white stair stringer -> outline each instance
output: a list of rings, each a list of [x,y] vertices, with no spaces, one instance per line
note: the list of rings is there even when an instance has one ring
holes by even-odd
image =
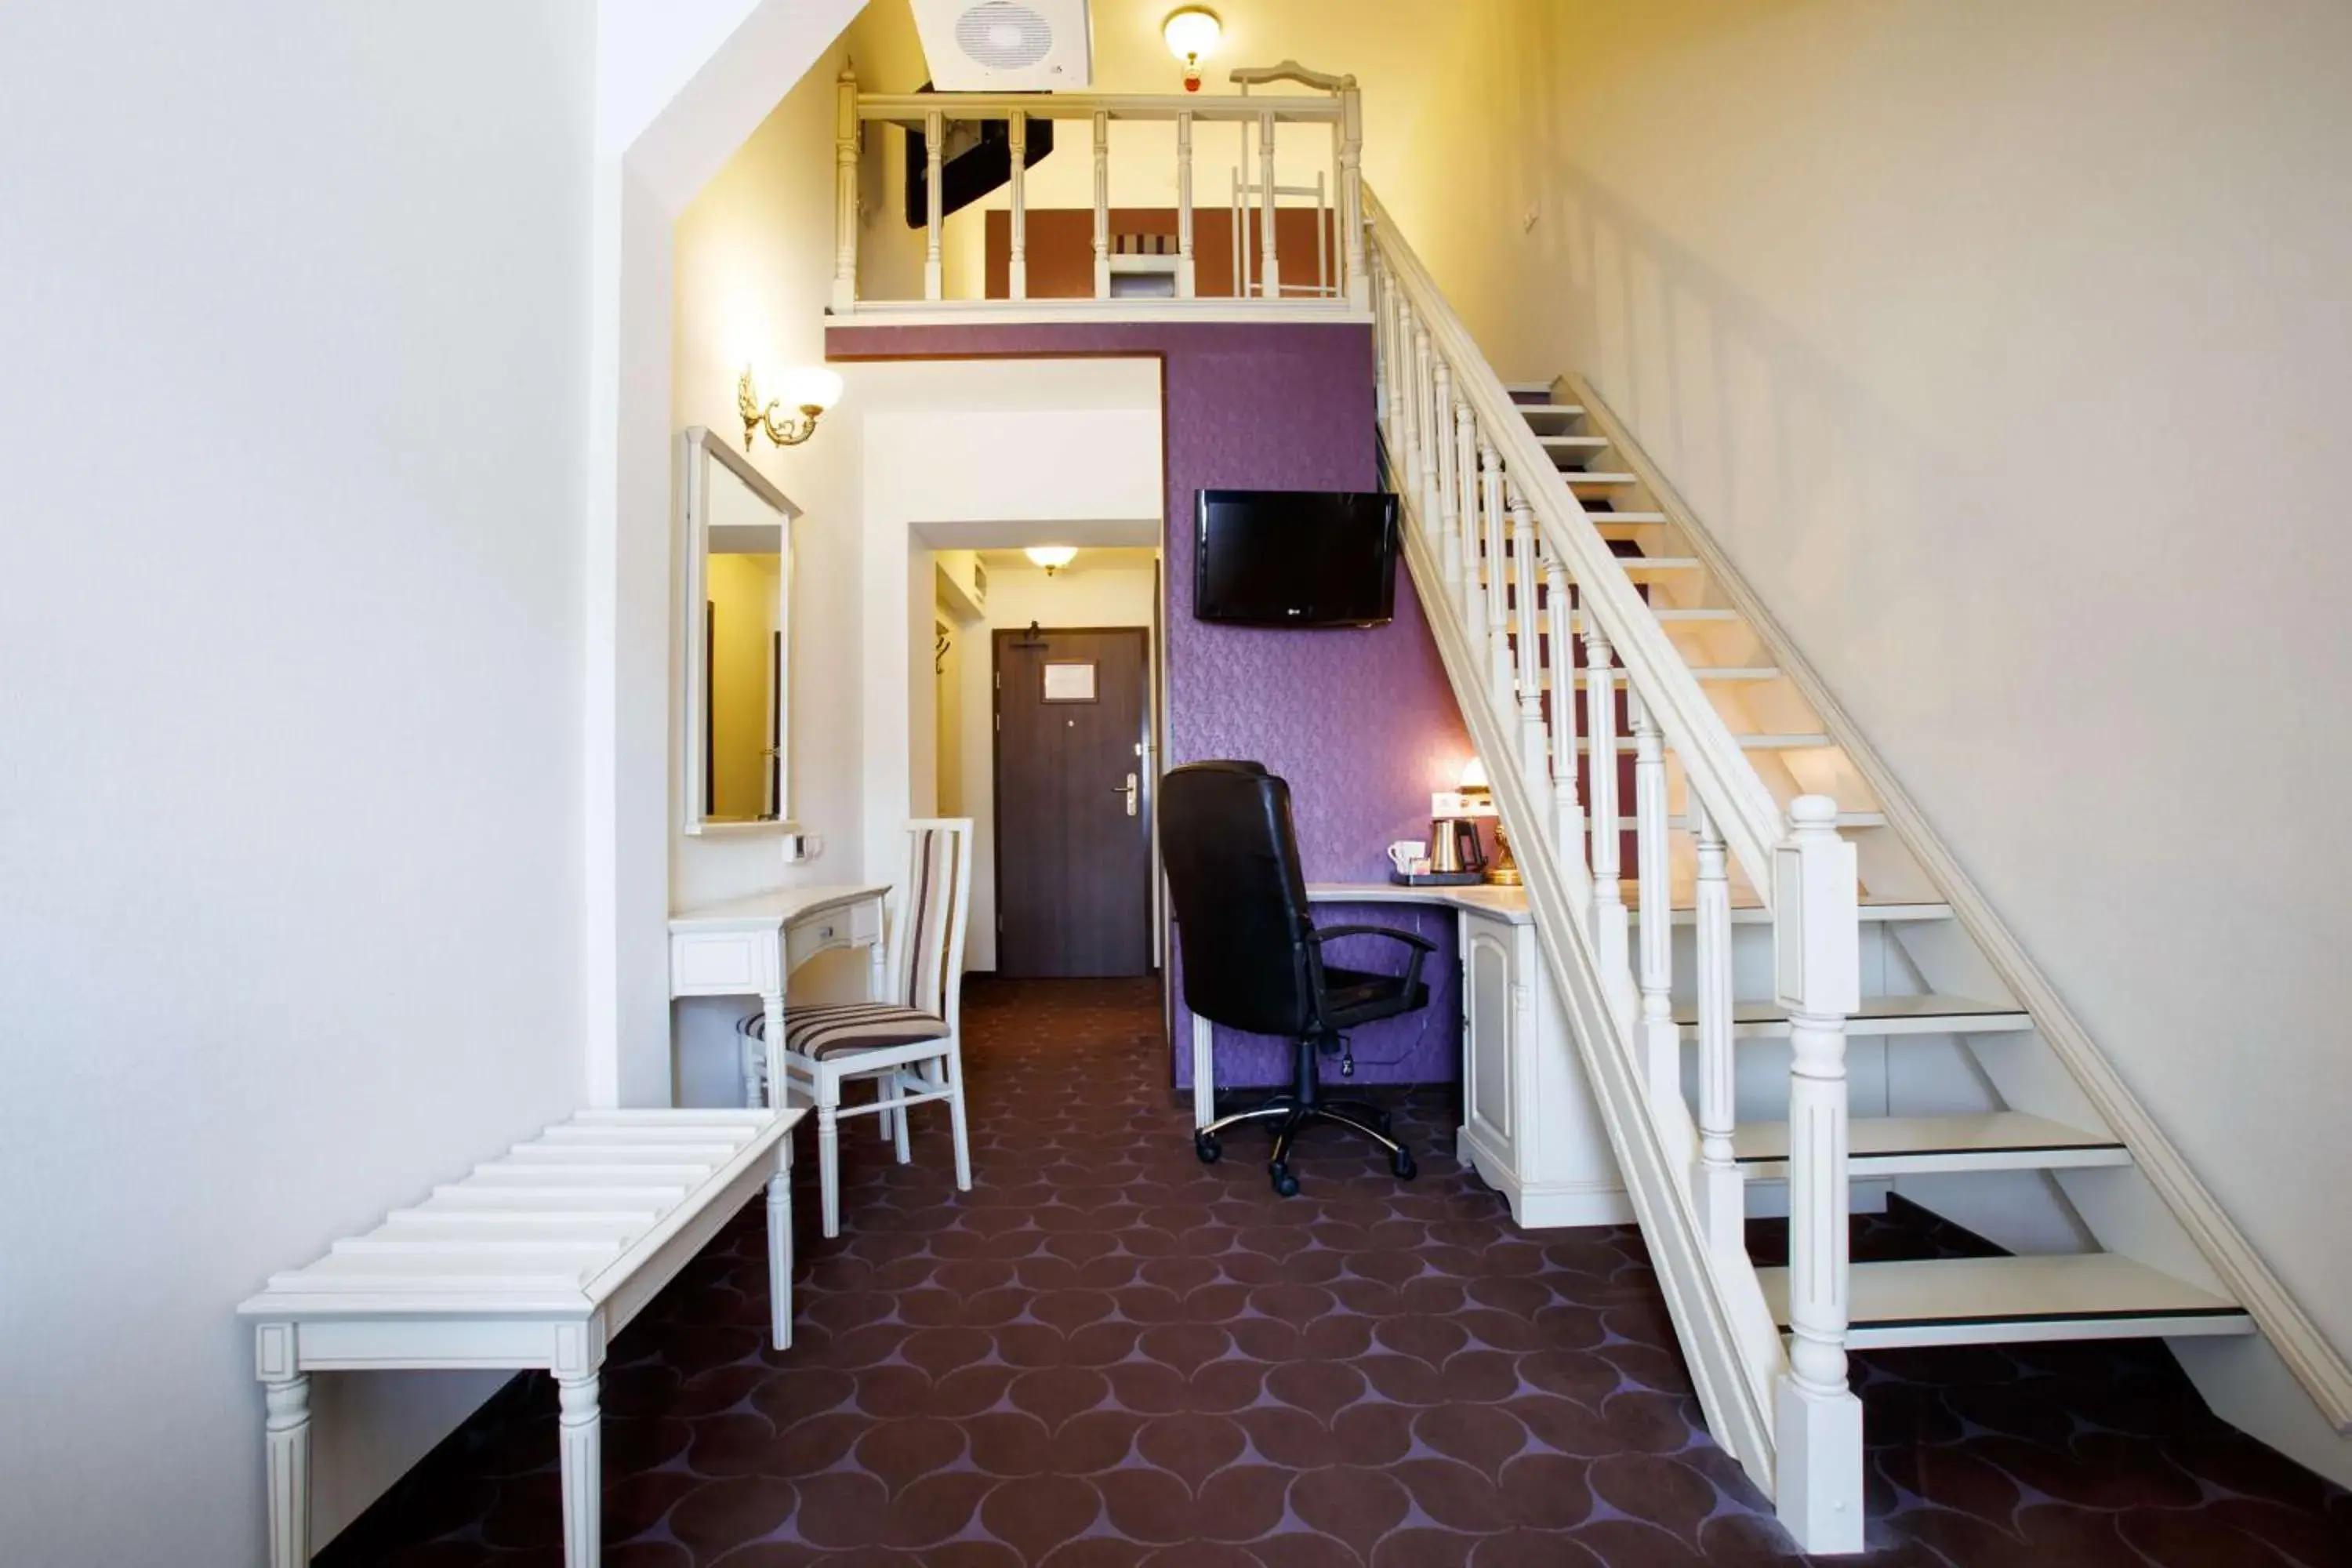
[[[2209,1274],[2213,1289],[2240,1305],[2313,1406],[2311,1426],[2352,1438],[2352,1372],[2141,1103],[1844,709],[1692,511],[1585,378],[1571,374],[1559,383],[1557,401],[1579,405],[1590,427],[1610,438],[1611,465],[1635,474],[1662,521],[1672,528],[1762,647],[1761,657],[1788,681],[1871,793],[1892,831],[1948,904],[1961,942],[1947,952],[1911,938],[1915,957],[1946,962],[1951,972],[1928,975],[1941,988],[1982,986],[1981,969],[2031,1016],[2041,1043],[2068,1081],[2054,1087],[2027,1072],[1993,1073],[2004,1096],[2025,1110],[2039,1093],[2079,1100],[2131,1153],[2133,1169],[2078,1173],[2056,1179],[2076,1215],[2105,1250],[2190,1279]],[[2177,1343],[2185,1368],[2217,1411],[2338,1481],[2352,1481],[2352,1450],[2302,1429],[2274,1396],[2256,1386],[2280,1380],[2237,1359],[2222,1360]],[[2229,1348],[2233,1358],[2250,1348],[2242,1341]]]
[[[1534,913],[1537,936],[1629,1194],[1711,1434],[1769,1496],[1777,1487],[1772,1412],[1774,1377],[1787,1364],[1779,1325],[1759,1285],[1751,1292],[1738,1289],[1745,1270],[1713,1270],[1706,1263],[1699,1221],[1675,1173],[1687,1163],[1696,1133],[1679,1100],[1654,1115],[1629,1045],[1633,1026],[1622,990],[1608,984],[1584,921],[1572,911],[1590,903],[1590,875],[1549,851],[1550,801],[1532,802],[1518,769],[1506,766],[1487,770],[1498,813],[1511,838]],[[1515,720],[1496,714],[1484,688],[1485,655],[1473,653],[1414,514],[1418,510],[1412,489],[1399,476],[1405,559],[1462,715],[1480,757],[1516,755]]]

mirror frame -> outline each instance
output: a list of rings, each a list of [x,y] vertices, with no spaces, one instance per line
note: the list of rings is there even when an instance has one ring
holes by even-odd
[[[698,837],[798,834],[801,829],[791,815],[791,760],[792,599],[794,572],[793,524],[803,513],[778,487],[709,428],[688,426],[677,437],[678,502],[683,554],[676,623],[683,704],[680,727],[680,827],[686,835]],[[778,816],[749,821],[707,819],[702,814],[704,739],[698,732],[708,681],[702,609],[708,592],[707,561],[711,478],[709,462],[719,460],[761,500],[779,511],[782,528],[776,630],[782,636],[783,668],[775,696],[775,731],[778,741]]]

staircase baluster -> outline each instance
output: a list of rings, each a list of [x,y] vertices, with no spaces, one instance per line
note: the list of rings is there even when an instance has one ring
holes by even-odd
[[[860,124],[858,114],[856,79],[853,70],[845,68],[837,79],[836,150],[836,250],[831,304],[835,315],[853,314],[856,302],[858,259],[858,172]]]
[[[1507,566],[1503,549],[1508,506],[1517,504],[1515,485],[1499,457],[1491,466],[1487,506],[1489,523],[1485,540],[1484,577],[1489,684],[1494,703],[1507,709],[1513,700],[1513,676],[1506,587]]]
[[[1400,289],[1398,292],[1396,330],[1397,374],[1401,394],[1399,401],[1400,438],[1398,447],[1399,470],[1396,477],[1399,491],[1414,499],[1414,510],[1426,534],[1434,527],[1434,518],[1420,505],[1420,365],[1416,314]]]
[[[1456,395],[1454,405],[1454,441],[1451,464],[1459,500],[1461,526],[1455,570],[1449,579],[1457,608],[1463,609],[1474,647],[1483,630],[1472,607],[1480,603],[1481,588],[1478,581],[1481,521],[1479,505],[1478,441],[1475,415],[1467,399]]]
[[[1435,547],[1443,548],[1443,514],[1437,482],[1440,413],[1436,394],[1440,365],[1426,327],[1415,326],[1416,408],[1419,416],[1415,438],[1419,479],[1419,505]]]
[[[1097,299],[1108,299],[1110,293],[1110,263],[1108,144],[1109,114],[1097,110],[1092,119],[1094,294]],[[1015,226],[1021,222],[1016,206]]]
[[[1855,848],[1836,835],[1834,800],[1809,794],[1790,803],[1790,833],[1775,852],[1774,889],[1776,1001],[1790,1012],[1791,1056],[1789,1106],[1790,1365],[1776,1392],[1777,1513],[1792,1532],[1816,1553],[1857,1552],[1863,1546],[1863,1408],[1848,1384],[1846,1342],[1850,1299],[1848,1129],[1846,1021],[1859,1005],[1857,862]]]
[[[1267,109],[1260,116],[1261,213],[1261,296],[1268,300],[1279,300],[1281,293],[1277,240],[1278,197],[1276,193],[1276,111]]]
[[[1177,116],[1179,222],[1178,296],[1185,300],[1196,297],[1192,138],[1193,115],[1188,110]],[[1370,309],[1371,296],[1368,282],[1358,303],[1362,308]]]
[[[1027,299],[1027,270],[1025,170],[1027,142],[1027,115],[1018,110],[1011,114],[1008,124],[1010,227],[1008,277],[1008,297],[1015,300]],[[1098,297],[1108,292],[1098,285]]]
[[[1577,700],[1569,576],[1564,560],[1549,545],[1543,549],[1549,636],[1546,654],[1551,696],[1551,728],[1555,840],[1559,855],[1581,868],[1585,852],[1576,780],[1577,758]]]
[[[1433,367],[1434,426],[1433,442],[1443,541],[1440,553],[1443,582],[1450,594],[1458,594],[1462,584],[1463,532],[1457,470],[1448,428],[1458,417],[1460,406],[1454,394],[1451,367],[1440,357]]]
[[[1696,847],[1695,938],[1700,1152],[1700,1172],[1694,1196],[1703,1234],[1710,1248],[1726,1260],[1745,1260],[1744,1181],[1737,1166],[1733,1141],[1736,1126],[1730,900],[1725,840],[1716,823],[1686,780],[1687,811]]]
[[[925,113],[927,226],[925,276],[926,300],[938,301],[943,298],[942,234],[943,230],[943,146],[945,132],[944,111],[931,109]]]
[[[1536,536],[1532,513],[1523,495],[1514,492],[1509,517],[1511,531],[1510,574],[1516,610],[1521,772],[1532,798],[1539,799],[1549,773],[1548,747],[1542,715],[1539,648],[1541,623],[1539,617],[1541,575],[1536,557]]]
[[[1642,1040],[1650,1097],[1661,1106],[1680,1099],[1680,1041],[1671,1003],[1673,930],[1666,773],[1662,736],[1654,714],[1629,685],[1629,714],[1635,741],[1634,793],[1638,895],[1642,916],[1638,949]]]
[[[1620,814],[1618,797],[1615,682],[1612,677],[1614,656],[1609,639],[1588,602],[1581,610],[1586,650],[1591,863],[1594,884],[1593,936],[1599,964],[1620,1005],[1631,1010],[1632,982],[1628,965],[1628,923],[1621,883]],[[1669,911],[1658,910],[1655,919],[1670,920]]]
[[[1492,537],[1501,520],[1504,485],[1499,456],[1481,430],[1477,432],[1477,453],[1479,500],[1475,515],[1479,526],[1465,541],[1465,579],[1464,594],[1465,636],[1475,658],[1489,646],[1491,634],[1487,587],[1484,575],[1491,557]]]

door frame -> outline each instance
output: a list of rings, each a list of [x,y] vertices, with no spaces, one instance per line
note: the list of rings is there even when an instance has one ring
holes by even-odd
[[[1139,816],[1143,819],[1147,846],[1146,870],[1140,893],[1146,932],[1146,976],[1158,977],[1164,972],[1160,951],[1158,884],[1159,879],[1155,770],[1159,749],[1159,705],[1162,697],[1163,676],[1157,664],[1159,643],[1156,625],[1037,626],[1039,636],[1132,634],[1141,640],[1140,672],[1145,684],[1137,740],[1141,749],[1135,756],[1139,784]],[[1027,637],[1027,628],[992,627],[991,631],[991,739],[992,875],[998,973],[1003,971],[1003,942],[1006,909],[1003,893],[1004,838],[1003,828],[1005,798],[1002,763],[1002,648],[1010,641]]]

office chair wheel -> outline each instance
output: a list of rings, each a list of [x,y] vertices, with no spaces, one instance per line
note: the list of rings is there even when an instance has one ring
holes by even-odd
[[[1417,1174],[1417,1167],[1410,1150],[1401,1147],[1391,1154],[1390,1162],[1393,1176],[1402,1181],[1410,1181]]]
[[[1298,1181],[1285,1163],[1276,1163],[1270,1166],[1270,1173],[1273,1188],[1276,1194],[1285,1198],[1296,1195],[1299,1189]]]
[[[1222,1152],[1221,1142],[1215,1134],[1203,1131],[1197,1131],[1194,1139],[1196,1155],[1202,1164],[1215,1164],[1220,1158]]]

